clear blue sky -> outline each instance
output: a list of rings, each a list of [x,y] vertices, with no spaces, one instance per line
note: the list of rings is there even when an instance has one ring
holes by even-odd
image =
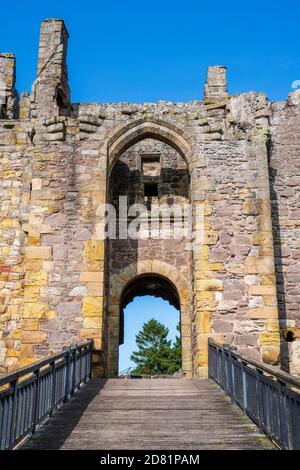
[[[72,101],[101,102],[127,101],[132,102],[155,101],[161,99],[177,101],[185,101],[202,98],[206,69],[209,64],[227,65],[229,90],[232,94],[250,90],[265,91],[270,99],[285,99],[290,90],[292,81],[300,79],[299,27],[300,9],[300,0],[205,1],[195,0],[153,0],[149,1],[133,0],[96,0],[80,2],[66,0],[24,1],[17,0],[12,3],[4,2],[1,7],[0,52],[15,52],[17,59],[18,91],[29,91],[36,72],[40,20],[49,17],[60,17],[64,19],[70,34],[68,59]]]
[[[142,328],[143,324],[153,318],[167,326],[169,330],[169,334],[168,339],[174,340],[178,332],[176,328],[179,321],[179,311],[177,310],[166,301],[152,296],[145,296],[141,297],[136,297],[126,308],[124,312],[124,345],[120,346],[119,353],[119,370],[120,372],[135,364],[130,361],[130,356],[133,351],[137,349],[135,340],[135,336]]]

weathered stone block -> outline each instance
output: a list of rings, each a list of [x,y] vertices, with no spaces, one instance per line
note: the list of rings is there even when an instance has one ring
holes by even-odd
[[[102,297],[103,295],[103,284],[99,282],[100,283],[91,283],[87,284],[88,296],[98,296]]]
[[[94,316],[96,317],[90,316],[89,316],[85,318],[84,317],[83,326],[86,329],[94,329],[101,328],[102,324],[102,318],[99,316]]]
[[[29,246],[31,247],[26,247],[25,251],[27,258],[39,259],[43,259],[48,260],[46,259],[51,259],[52,253],[52,247],[48,246],[41,246],[43,247],[37,246]]]
[[[278,365],[279,361],[280,354],[280,350],[279,347],[266,347],[268,348],[263,348],[262,354],[262,358],[263,362],[264,362],[271,365]]]
[[[29,331],[38,331],[39,327],[39,323],[38,319],[24,319],[22,326],[23,329]]]
[[[87,260],[93,260],[91,261],[98,260],[103,260],[104,258],[104,244],[103,240],[88,240],[85,242],[85,246],[84,255]]]
[[[102,314],[103,304],[103,298],[101,297],[85,297],[83,298],[82,307],[82,312],[83,316],[87,316],[94,317],[99,316],[99,318]]]
[[[276,289],[275,285],[268,285],[264,286],[264,285],[261,286],[255,285],[249,287],[249,295],[276,295]]]
[[[45,314],[47,308],[47,304],[39,303],[25,303],[24,306],[24,318],[29,318],[34,319],[34,318],[38,319],[42,318]]]
[[[223,290],[223,283],[221,280],[217,279],[209,279],[205,280],[202,280],[196,281],[196,289],[200,291],[219,291]]]
[[[23,331],[22,338],[23,343],[27,344],[42,344],[46,341],[47,337],[47,333],[44,331]]]
[[[215,300],[214,294],[211,292],[203,291],[200,291],[196,292],[196,297],[197,307],[202,310],[212,311],[216,308],[217,304]]]
[[[260,214],[260,204],[261,204],[260,200],[256,199],[248,199],[244,201],[243,206],[243,213],[247,215],[251,215],[255,216]]]
[[[21,347],[20,354],[21,358],[26,358],[33,357],[34,355],[34,348],[32,344],[22,344]]]
[[[48,278],[48,273],[44,271],[40,271],[32,272],[28,271],[25,275],[25,285],[28,286],[34,286],[34,285],[38,286],[42,285],[46,285]]]
[[[57,312],[54,310],[50,310],[47,312],[47,316],[48,320],[55,320],[57,317]]]
[[[31,285],[26,285],[24,288],[24,302],[35,302],[39,299],[40,293],[40,291],[39,286]]]
[[[93,342],[97,340],[97,341],[100,340],[101,342],[101,332],[99,327],[95,328],[97,329],[89,328],[91,329],[81,329],[80,332],[80,338],[83,339],[93,339]],[[98,348],[96,349],[102,349],[100,348],[102,347]]]
[[[202,272],[205,271],[215,271],[220,272],[224,271],[224,267],[223,263],[215,262],[208,262],[204,261],[200,263],[199,262],[199,266],[198,270]]]
[[[96,271],[98,272],[81,272],[80,275],[80,281],[84,283],[99,283],[103,281],[103,272]]]
[[[211,333],[211,312],[197,312],[197,332],[203,334],[207,334]]]
[[[278,317],[278,309],[275,307],[263,307],[259,308],[249,309],[247,312],[247,318],[254,319],[277,319]]]
[[[276,345],[278,346],[280,342],[280,335],[278,331],[274,332],[270,332],[268,331],[266,332],[260,332],[259,335],[259,344],[262,346],[271,346]]]
[[[274,270],[274,261],[272,257],[256,257],[248,256],[245,262],[246,273],[249,274],[273,274]]]

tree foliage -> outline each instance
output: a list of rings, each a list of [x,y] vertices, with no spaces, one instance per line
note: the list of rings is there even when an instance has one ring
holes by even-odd
[[[155,319],[152,319],[144,324],[141,330],[136,336],[136,342],[138,347],[138,351],[132,352],[131,359],[136,365],[134,373],[139,374],[156,375],[160,375],[164,374],[171,375],[181,368],[181,344],[180,337],[176,336],[176,338],[173,345],[172,345],[170,340],[166,340],[169,333],[169,329]],[[177,326],[177,330],[179,331],[179,326]]]

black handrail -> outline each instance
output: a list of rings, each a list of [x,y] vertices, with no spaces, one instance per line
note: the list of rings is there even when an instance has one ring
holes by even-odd
[[[63,352],[52,356],[0,378],[0,450],[11,449],[42,425],[48,417],[53,415],[80,387],[84,383],[88,381],[91,376],[92,364],[92,341],[88,341],[82,344],[65,348]]]
[[[123,370],[120,372],[118,374],[119,377],[126,377],[130,376],[130,372],[132,368],[133,367],[128,367],[127,369]]]
[[[280,449],[300,449],[300,380],[276,368],[248,358],[229,347],[220,345],[210,339],[209,343],[208,366],[208,374],[225,392],[231,399],[235,403],[256,423],[262,433],[266,434]]]

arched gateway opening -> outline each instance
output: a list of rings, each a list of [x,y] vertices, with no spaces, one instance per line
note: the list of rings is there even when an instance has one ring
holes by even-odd
[[[192,376],[192,310],[191,297],[192,299],[191,286],[186,277],[170,264],[156,260],[143,260],[136,264],[130,265],[121,272],[111,275],[110,282],[110,290],[108,299],[109,305],[107,339],[107,375],[114,376],[118,375],[119,352],[119,346],[123,339],[123,321],[122,319],[124,308],[134,297],[147,294],[156,295],[167,300],[180,311],[180,331],[182,350],[182,374],[188,377]]]
[[[182,374],[188,376],[192,376],[192,295],[191,290],[192,254],[189,248],[189,239],[184,227],[184,212],[190,201],[190,146],[181,130],[169,123],[163,123],[157,120],[147,122],[142,120],[135,123],[132,122],[119,130],[109,142],[108,159],[108,201],[114,209],[116,216],[116,231],[109,235],[106,244],[106,264],[109,281],[106,287],[106,373],[110,376],[118,375],[119,348],[124,336],[124,308],[134,297],[144,295],[156,295],[167,300],[180,311],[180,321],[182,352]],[[133,207],[137,209],[143,228],[139,227],[139,236],[133,235],[129,230],[133,220]],[[169,231],[165,230],[161,213],[161,206],[170,210]],[[175,234],[175,228],[179,226],[182,220],[182,235]],[[156,224],[153,232],[152,227],[153,220]],[[142,218],[140,208],[144,206]],[[146,231],[148,235],[140,235]]]
[[[154,319],[169,330],[169,334],[168,339],[175,340],[175,336],[182,338],[176,327],[180,326],[180,302],[179,295],[175,286],[168,280],[164,277],[151,274],[145,274],[137,277],[132,281],[128,283],[123,292],[121,297],[120,310],[119,351],[119,372],[130,367],[134,367],[134,363],[130,359],[129,354],[138,349],[135,340],[136,335],[142,330],[144,324]],[[176,364],[176,370],[182,370],[182,365],[180,360],[180,364]],[[170,367],[169,370],[163,371],[163,373],[173,373],[174,369]]]

